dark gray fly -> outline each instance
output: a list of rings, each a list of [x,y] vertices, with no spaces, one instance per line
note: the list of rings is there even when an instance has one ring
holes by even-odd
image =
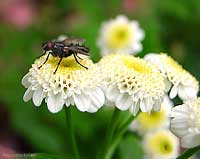
[[[83,45],[85,41],[85,39],[79,38],[67,38],[61,41],[58,41],[54,40],[45,42],[42,46],[45,53],[40,56],[45,55],[47,51],[48,53],[47,57],[44,62],[39,68],[41,68],[48,60],[50,54],[55,57],[59,57],[60,59],[54,72],[54,75],[58,69],[61,62],[63,58],[66,58],[72,55],[73,55],[75,60],[78,64],[86,69],[88,69],[87,67],[81,64],[78,60],[78,58],[81,59],[78,55],[79,54],[89,56],[89,49]]]

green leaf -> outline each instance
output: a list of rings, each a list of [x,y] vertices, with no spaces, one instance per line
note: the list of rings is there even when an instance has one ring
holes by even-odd
[[[141,141],[138,141],[140,140],[131,134],[127,134],[129,135],[125,136],[124,140],[122,140],[119,147],[119,151],[120,159],[143,159],[143,151],[141,145]]]
[[[179,159],[187,159],[199,151],[200,151],[200,146],[199,146],[192,148],[185,151],[178,157],[176,158]]]

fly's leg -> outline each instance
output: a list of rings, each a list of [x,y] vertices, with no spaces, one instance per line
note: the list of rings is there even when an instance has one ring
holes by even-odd
[[[54,72],[54,75],[56,73],[62,60],[63,58],[62,56],[60,59]]]
[[[89,69],[87,67],[81,64],[78,60],[76,56],[76,53],[73,53],[73,55],[75,59],[75,60],[78,64],[86,69]]]
[[[47,57],[42,65],[38,67],[40,69],[48,60],[50,53],[48,53]],[[45,51],[45,53],[46,53],[46,52]]]
[[[80,55],[79,57],[77,53],[75,53],[76,57],[77,57],[82,60],[84,59],[80,57]]]

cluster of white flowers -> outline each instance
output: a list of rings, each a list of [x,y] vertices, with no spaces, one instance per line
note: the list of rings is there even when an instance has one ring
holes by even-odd
[[[22,83],[27,89],[24,96],[24,100],[27,101],[33,98],[33,103],[37,106],[41,105],[44,98],[49,110],[54,113],[60,111],[65,103],[66,106],[75,105],[80,111],[95,112],[104,104],[105,99],[112,103],[121,110],[130,110],[135,116],[140,108],[144,112],[158,111],[162,102],[164,94],[164,85],[163,78],[159,71],[153,66],[142,59],[134,57],[130,55],[113,54],[104,57],[98,64],[93,64],[91,60],[87,59],[80,61],[89,68],[88,70],[77,64],[73,57],[65,58],[60,65],[55,75],[52,71],[56,68],[59,58],[51,57],[45,65],[41,68],[40,67],[47,56],[45,55],[35,61],[28,74],[24,76]],[[105,84],[106,82],[106,89],[102,89]]]
[[[130,130],[138,132],[143,138],[142,137],[143,144],[142,144],[144,152],[144,159],[161,159],[159,158],[166,159],[174,159],[178,156],[180,148],[179,141],[177,137],[170,132],[170,113],[173,106],[173,102],[171,101],[167,95],[165,95],[164,98],[160,111],[156,111],[158,112],[152,111],[151,113],[141,112],[138,116],[132,123],[130,126]]]
[[[47,103],[48,110],[54,113],[58,112],[65,106],[75,105],[80,111],[95,112],[99,110],[103,105],[110,106],[114,106],[123,111],[128,110],[135,116],[140,109],[141,112],[135,121],[131,124],[130,129],[138,131],[140,135],[144,135],[144,149],[146,158],[151,159],[173,159],[179,154],[179,145],[178,138],[169,131],[170,127],[174,134],[181,138],[182,147],[188,148],[196,146],[200,144],[200,98],[196,99],[199,89],[199,84],[195,77],[194,77],[172,58],[165,54],[159,54],[151,53],[146,55],[143,59],[129,54],[135,54],[142,50],[142,46],[141,42],[144,37],[144,32],[139,26],[138,21],[131,21],[126,17],[121,15],[114,19],[102,24],[98,41],[98,45],[101,50],[101,54],[105,55],[96,65],[90,60],[85,58],[81,59],[81,63],[85,65],[89,69],[86,69],[77,64],[73,56],[68,57],[63,59],[57,72],[54,75],[53,72],[58,64],[59,58],[50,56],[49,60],[43,67],[39,68],[45,60],[47,55],[45,55],[37,59],[23,79],[22,83],[27,89],[23,97],[24,101],[28,101],[32,99],[35,106],[40,106],[43,100]],[[169,98],[174,99],[177,95],[185,104],[173,107],[173,103]],[[172,118],[170,126],[170,112]]]
[[[174,117],[171,121],[170,125],[172,132],[180,138],[181,138],[181,146],[187,148],[191,148],[200,145],[200,139],[199,141],[200,135],[199,118],[200,106],[199,97],[197,100],[197,96],[199,91],[199,82],[188,72],[179,64],[173,59],[165,54],[160,54],[150,53],[152,54],[147,54],[144,58],[144,59],[153,64],[159,69],[165,79],[165,83],[166,93],[170,92],[169,93],[169,97],[172,99],[174,98],[178,95],[181,100],[182,100],[184,104],[177,106],[174,107],[171,112],[171,117]]]

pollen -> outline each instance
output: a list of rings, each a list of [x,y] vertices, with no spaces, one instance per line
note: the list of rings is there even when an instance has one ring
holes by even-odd
[[[178,156],[179,150],[179,142],[178,138],[171,133],[168,129],[161,129],[149,133],[145,136],[144,141],[144,150],[148,158],[155,158],[170,159],[175,158]]]
[[[63,58],[56,73],[61,74],[66,74],[76,70],[85,70],[85,68],[84,68],[78,64],[75,60],[73,55],[69,56],[71,57]],[[54,72],[54,71],[57,66],[60,59],[59,57],[50,57],[45,65],[50,65],[51,67],[51,71]],[[88,66],[91,65],[91,61],[83,59],[84,60],[79,60],[81,64]],[[41,63],[41,66],[46,57],[44,56],[42,57],[36,61],[38,62],[36,63]],[[40,68],[43,69],[43,66]]]
[[[126,47],[126,45],[130,43],[132,32],[131,34],[131,29],[130,25],[126,24],[118,24],[120,25],[115,25],[109,28],[108,32],[110,32],[110,33],[107,38],[107,42],[109,47],[112,48],[121,48]]]
[[[122,57],[122,59],[121,59],[125,66],[129,69],[133,69],[138,72],[141,73],[147,74],[151,74],[152,72],[151,67],[150,69],[146,62],[142,60],[139,58],[134,57],[130,56],[125,56],[127,57]]]
[[[161,154],[166,155],[171,153],[173,149],[173,145],[170,140],[166,134],[162,133],[161,133],[159,134],[158,134],[153,137],[152,138],[150,141],[150,145],[152,145],[152,148],[156,151]]]
[[[144,129],[146,130],[147,129],[157,128],[163,124],[166,120],[166,116],[167,116],[165,111],[161,108],[161,110],[157,112],[153,111],[151,113],[141,112],[138,117],[137,119],[139,123],[143,128]]]
[[[164,80],[161,74],[154,66],[140,58],[134,57],[130,55],[122,54],[109,54],[111,55],[104,56],[99,63],[100,68],[102,76],[107,85],[108,89],[107,96],[115,102],[116,98],[111,98],[113,93],[119,92],[119,99],[116,105],[124,105],[119,100],[131,100],[127,102],[130,107],[134,107],[136,104],[141,105],[142,111],[147,112],[151,111],[152,107],[157,107],[156,111],[158,110],[161,104],[164,94]],[[131,105],[132,102],[132,106]]]

